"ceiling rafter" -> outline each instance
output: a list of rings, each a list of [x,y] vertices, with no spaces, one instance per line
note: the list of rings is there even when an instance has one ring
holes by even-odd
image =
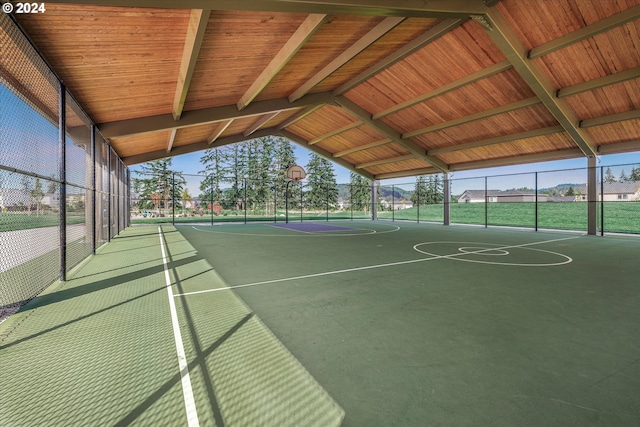
[[[172,114],[175,120],[179,120],[182,114],[184,106],[192,78],[206,30],[211,10],[193,9],[190,14],[180,67],[177,82],[176,89],[174,97]]]
[[[512,68],[512,66],[507,59],[498,63],[468,75],[462,78],[441,86],[433,90],[381,111],[373,115],[373,119],[378,119],[397,112],[446,93],[460,88],[467,85],[500,73]]]
[[[640,109],[631,110],[623,112],[584,120],[580,121],[579,126],[581,128],[586,128],[603,125],[615,123],[629,120],[640,119]]]
[[[341,151],[333,154],[334,158],[342,157],[356,152],[363,151],[381,146],[386,145],[392,142],[390,138],[384,138],[384,139],[367,144],[353,148]]]
[[[432,155],[436,155],[459,151],[482,147],[492,145],[510,142],[562,132],[565,130],[560,126],[551,126],[532,130],[498,137],[481,140],[428,150],[427,153]]]
[[[269,121],[278,115],[280,111],[269,113],[259,118],[250,126],[243,133],[245,137],[248,137],[259,129]]]
[[[510,112],[538,104],[541,102],[537,97],[531,97],[522,100],[507,104],[487,110],[482,111],[456,119],[440,123],[406,133],[401,136],[404,138],[409,138],[459,125],[486,118],[493,116]]]
[[[235,0],[183,0],[179,1],[165,0],[73,0],[73,4],[105,6],[121,6],[155,8],[234,10],[304,13],[339,14],[357,15],[419,17],[441,18],[454,17],[464,18],[471,14],[483,14],[487,8],[480,0],[429,0],[429,2],[410,0],[266,0],[239,1]],[[47,3],[69,3],[70,0],[52,0]]]
[[[561,98],[589,91],[634,79],[640,78],[640,67],[635,67],[635,68],[612,74],[563,88],[559,89],[556,94],[557,98]]]
[[[432,168],[422,168],[418,169],[413,169],[404,171],[394,172],[379,174],[375,175],[375,179],[379,180],[388,179],[409,177],[432,174],[441,173],[439,170]]]
[[[299,99],[310,91],[319,83],[375,42],[381,37],[390,31],[404,20],[404,17],[386,17],[371,30],[333,60],[308,80],[304,83],[289,96],[289,100],[292,102]]]
[[[523,155],[516,157],[512,157],[475,161],[462,163],[452,166],[451,170],[454,172],[457,171],[469,170],[493,167],[508,166],[522,164],[569,159],[584,157],[583,152],[578,148],[571,148],[560,151],[552,151],[534,154]]]
[[[175,128],[180,128],[224,121],[245,117],[258,116],[279,111],[284,111],[308,106],[323,105],[331,102],[336,98],[330,93],[325,92],[307,95],[292,103],[286,98],[254,102],[241,111],[237,111],[236,104],[184,112],[180,120],[175,121],[171,114],[158,115],[98,124],[97,127],[105,138],[120,137]]]
[[[354,103],[344,96],[340,96],[336,98],[336,102],[346,111],[363,122],[370,127],[382,135],[390,139],[404,148],[418,158],[424,160],[442,172],[449,172],[449,166],[438,158],[426,154],[426,151],[412,141],[403,139],[401,135],[391,127],[380,121],[373,120],[368,112],[358,105]]]
[[[394,163],[410,160],[416,160],[416,157],[412,154],[407,155],[399,156],[396,157],[383,159],[355,165],[356,169],[365,169],[370,167],[377,166],[385,164]]]
[[[489,36],[511,63],[515,69],[577,145],[587,157],[596,157],[595,145],[588,133],[578,127],[578,119],[573,111],[569,107],[564,100],[555,97],[556,90],[552,83],[541,68],[535,61],[527,58],[528,51],[504,18],[496,8],[490,8],[480,20],[485,22],[484,28]]]
[[[279,129],[284,129],[292,125],[298,121],[301,120],[324,106],[323,104],[317,104],[319,105],[314,105],[306,108],[297,113],[279,125]]]
[[[215,142],[233,122],[235,120],[231,119],[221,123],[223,124],[217,128],[214,132],[208,139],[208,143],[211,144]]]
[[[339,95],[343,94],[396,63],[452,30],[463,24],[468,19],[445,19],[434,26],[415,39],[400,48],[377,63],[370,67],[335,90],[334,94]]]
[[[269,83],[319,28],[327,20],[327,15],[315,14],[310,14],[303,22],[258,77],[240,99],[237,104],[238,111],[244,109]]]
[[[313,145],[322,141],[338,135],[361,126],[364,124],[360,121],[355,122],[351,123],[328,133],[320,136],[308,141],[308,145]]]
[[[558,50],[575,43],[629,22],[640,18],[640,4],[626,10],[603,19],[595,23],[586,26],[561,37],[555,39],[536,47],[529,51],[527,57],[530,59],[534,59]]]
[[[370,179],[374,179],[373,175],[369,174],[368,172],[357,169],[352,163],[350,163],[343,159],[337,159],[333,158],[331,153],[315,145],[308,145],[308,141],[301,137],[293,133],[286,130],[276,130],[275,135],[284,137],[313,152],[349,170]]]
[[[177,132],[177,129],[175,128],[173,129],[172,129],[170,134],[168,143],[166,151],[168,153],[170,153],[173,147],[173,146]]]

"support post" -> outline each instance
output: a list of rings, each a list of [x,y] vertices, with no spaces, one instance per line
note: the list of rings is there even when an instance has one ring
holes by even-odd
[[[443,225],[450,226],[450,206],[451,196],[450,177],[448,173],[444,173],[443,176],[444,180],[443,193],[444,202],[443,207],[444,212],[443,213]]]
[[[96,198],[97,193],[96,188],[96,167],[95,154],[96,150],[95,129],[95,125],[91,123],[90,130],[90,146],[91,168],[91,195],[92,193],[91,211],[93,215],[92,225],[91,242],[91,250],[94,255],[96,251],[96,242],[97,238],[96,227],[97,227],[96,214],[97,205]]]
[[[587,233],[590,235],[597,235],[597,191],[596,164],[597,160],[596,157],[588,157],[587,182],[587,201],[588,205],[587,220]]]
[[[371,194],[372,208],[371,206],[372,218],[370,218],[374,221],[378,219],[377,214],[377,190],[379,187],[379,182],[378,180],[374,180],[373,179],[371,188],[372,196]]]
[[[488,226],[488,204],[489,200],[488,195],[488,179],[485,175],[485,180],[484,178],[485,184],[485,228],[489,227]]]
[[[396,186],[392,185],[392,221],[395,221],[395,187]]]
[[[604,168],[605,167],[601,166],[600,171],[600,235],[604,237]]]
[[[538,231],[538,180],[538,172],[535,172],[535,223],[534,228],[535,226],[535,231]]]
[[[64,84],[60,82],[59,87],[59,154],[60,158],[59,171],[60,185],[59,208],[59,227],[60,231],[59,236],[60,255],[59,264],[60,268],[59,277],[61,281],[66,281],[66,239],[67,235],[66,220],[66,135],[65,131],[66,127],[66,89]]]

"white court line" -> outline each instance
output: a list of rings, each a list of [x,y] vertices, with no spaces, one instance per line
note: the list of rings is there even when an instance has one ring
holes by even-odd
[[[366,270],[394,266],[429,261],[439,259],[444,259],[451,258],[463,255],[479,254],[480,253],[513,248],[523,247],[560,241],[574,239],[580,236],[570,237],[516,245],[511,245],[494,248],[489,248],[471,252],[462,252],[453,254],[436,256],[429,258],[425,258],[389,263],[339,270],[292,277],[265,281],[246,284],[234,285],[221,288],[190,292],[179,294],[175,294],[176,297],[194,295],[204,293],[214,292],[270,284],[324,276]]]
[[[166,283],[166,287],[168,292],[171,318],[179,366],[180,370],[183,395],[187,417],[188,427],[199,427],[199,422],[188,368],[188,364],[185,352],[179,324],[177,314],[174,297],[172,290],[172,284],[170,278],[164,246],[162,230],[160,226],[158,226],[159,235]]]
[[[267,237],[312,237],[310,236],[319,237],[324,237],[328,236],[335,237],[360,236],[378,234],[376,235],[395,232],[400,230],[400,227],[388,225],[395,228],[384,231],[378,231],[373,229],[357,227],[356,230],[368,230],[368,233],[350,233],[330,235],[319,232],[317,233],[301,232],[301,234],[266,234],[244,233],[228,232],[209,230],[198,228],[195,226],[190,226],[194,229],[201,232],[221,234],[244,236]]]

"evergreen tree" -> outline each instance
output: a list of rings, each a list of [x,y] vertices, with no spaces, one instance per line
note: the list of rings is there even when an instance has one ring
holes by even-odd
[[[135,192],[139,194],[140,199],[136,206],[142,209],[148,209],[153,208],[158,209],[160,215],[163,215],[163,209],[170,209],[174,200],[178,199],[185,182],[181,172],[174,171],[170,169],[172,162],[172,158],[165,158],[141,164],[139,173],[143,178],[132,178],[133,187]]]
[[[226,207],[239,210],[243,210],[245,206],[244,195],[245,177],[247,169],[246,166],[246,158],[247,146],[243,143],[235,144],[229,148],[229,180],[232,186],[224,192]]]
[[[628,178],[628,180],[632,182],[636,182],[640,181],[640,167],[636,168],[635,166],[634,168],[632,168],[631,172]]]
[[[628,179],[625,173],[624,169],[622,169],[622,170],[619,177],[618,181],[622,183],[627,182]]]
[[[310,187],[309,191],[305,194],[305,202],[306,206],[312,209],[335,209],[338,201],[338,191],[335,173],[331,162],[313,152],[309,157],[309,162],[306,167],[307,175],[307,179]]]
[[[285,191],[287,187],[287,181],[286,172],[289,167],[296,164],[296,159],[292,143],[283,138],[277,138],[275,142],[274,152],[275,156],[275,162],[274,166],[275,172],[275,190],[277,193],[277,205],[280,209],[285,207]],[[289,193],[290,207],[294,207],[299,206],[301,192],[300,185],[291,184],[289,187]]]
[[[572,187],[568,187],[570,188],[566,191],[565,196],[574,196],[575,194],[574,188]]]
[[[612,172],[610,167],[608,167],[605,172],[604,178],[604,182],[607,183],[615,183],[616,181],[616,180]]]
[[[42,189],[42,185],[40,180],[37,176],[36,178],[34,187],[30,192],[30,194],[36,205],[36,215],[39,216],[40,212],[40,206],[45,195],[43,190]]]
[[[425,205],[429,203],[429,187],[426,180],[425,176],[418,176],[416,179],[415,188],[410,198],[414,206]]]
[[[371,181],[368,179],[356,173],[352,172],[350,174],[350,188],[351,198],[350,202],[353,210],[362,210],[366,212],[370,210],[371,196]]]
[[[200,188],[201,192],[200,197],[201,201],[206,201],[206,205],[222,205],[223,197],[222,185],[226,182],[227,166],[226,162],[227,158],[225,151],[218,147],[205,150],[204,155],[199,159],[204,168],[200,173],[206,174],[206,178],[200,184]]]

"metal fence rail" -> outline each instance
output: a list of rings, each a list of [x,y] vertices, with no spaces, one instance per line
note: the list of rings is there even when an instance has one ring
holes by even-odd
[[[0,74],[0,318],[24,304],[57,279],[65,280],[68,272],[128,224],[128,170],[70,94],[7,14],[1,14],[0,19],[2,50],[0,69],[7,71]]]

